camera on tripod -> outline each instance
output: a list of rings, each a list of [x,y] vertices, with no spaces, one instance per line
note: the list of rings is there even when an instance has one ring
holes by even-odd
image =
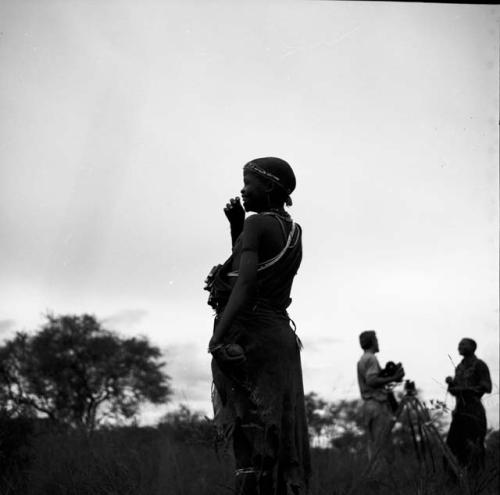
[[[416,390],[415,382],[410,380],[406,380],[404,386],[404,391],[406,395],[416,395],[417,391]]]

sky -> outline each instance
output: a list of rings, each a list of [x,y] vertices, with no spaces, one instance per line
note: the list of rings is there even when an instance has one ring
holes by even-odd
[[[210,268],[230,256],[230,231],[222,210],[228,198],[240,194],[243,164],[255,157],[278,156],[290,162],[298,179],[290,213],[303,229],[304,260],[294,283],[290,312],[305,347],[302,356],[305,389],[331,401],[357,397],[356,362],[361,354],[357,337],[363,329],[376,329],[380,343],[379,362],[400,361],[425,398],[442,400],[453,407],[443,381],[460,359],[456,347],[463,336],[478,341],[477,355],[490,366],[494,391],[483,399],[490,425],[498,428],[499,324],[499,172],[498,112],[500,7],[492,6],[382,2],[266,1],[48,1],[2,0],[0,10],[0,344],[20,330],[36,332],[47,314],[90,313],[122,336],[144,335],[163,350],[174,392],[171,405],[144,409],[141,421],[150,423],[181,402],[210,415],[210,358],[206,351],[212,328],[212,315],[202,283]]]

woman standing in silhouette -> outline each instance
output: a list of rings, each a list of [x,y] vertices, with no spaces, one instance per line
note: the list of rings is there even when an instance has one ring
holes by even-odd
[[[290,195],[295,188],[295,176],[289,164],[278,158],[269,157],[252,160],[244,166],[244,185],[241,191],[243,206],[238,198],[231,199],[224,210],[230,223],[233,248],[228,260],[214,269],[207,279],[207,288],[210,292],[209,302],[216,311],[213,335],[208,346],[212,356],[214,420],[226,440],[232,439],[236,463],[236,493],[247,495],[301,495],[306,494],[310,469],[309,448],[300,357],[300,341],[291,327],[287,309],[291,301],[290,294],[293,280],[302,259],[301,229],[284,209],[285,204],[291,205]],[[245,219],[245,211],[257,213]]]

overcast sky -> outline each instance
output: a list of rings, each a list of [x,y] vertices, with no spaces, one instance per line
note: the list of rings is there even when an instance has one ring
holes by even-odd
[[[380,361],[399,360],[425,396],[453,403],[442,382],[460,359],[455,348],[465,335],[478,340],[478,355],[489,364],[495,391],[484,399],[490,424],[498,427],[499,320],[498,287],[498,164],[499,6],[309,1],[256,2],[54,1],[3,0],[0,5],[0,340],[12,337],[16,330],[37,330],[47,309],[57,314],[90,312],[122,335],[146,335],[166,352],[167,370],[173,380],[175,399],[210,413],[210,363],[206,349],[213,323],[202,286],[209,269],[230,255],[230,237],[222,209],[228,198],[240,193],[243,165],[252,158],[272,155],[287,159],[295,170],[298,183],[290,213],[303,227],[304,259],[293,289],[290,311],[305,346],[302,356],[306,391],[314,390],[328,400],[358,397],[355,368],[360,353],[357,337],[361,330],[376,328],[381,345]],[[151,421],[166,410],[148,408],[142,420]]]

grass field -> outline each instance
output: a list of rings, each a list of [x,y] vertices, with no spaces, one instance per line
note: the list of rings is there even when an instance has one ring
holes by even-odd
[[[30,436],[24,446],[15,448],[8,460],[4,456],[0,491],[1,495],[221,495],[232,493],[232,463],[230,454],[217,452],[207,440],[195,437],[187,438],[174,429],[164,426],[155,428],[126,427],[98,431],[89,436],[81,432],[60,432],[48,431]],[[312,449],[313,470],[310,495],[386,494],[447,495],[464,493],[443,472],[439,456],[435,457],[435,469],[419,462],[411,450],[399,450],[395,463],[379,475],[361,476],[367,464],[364,454],[341,449]],[[470,482],[470,494],[498,494],[498,471],[492,472],[498,465],[498,434],[496,444],[489,445],[487,467],[481,479]]]

